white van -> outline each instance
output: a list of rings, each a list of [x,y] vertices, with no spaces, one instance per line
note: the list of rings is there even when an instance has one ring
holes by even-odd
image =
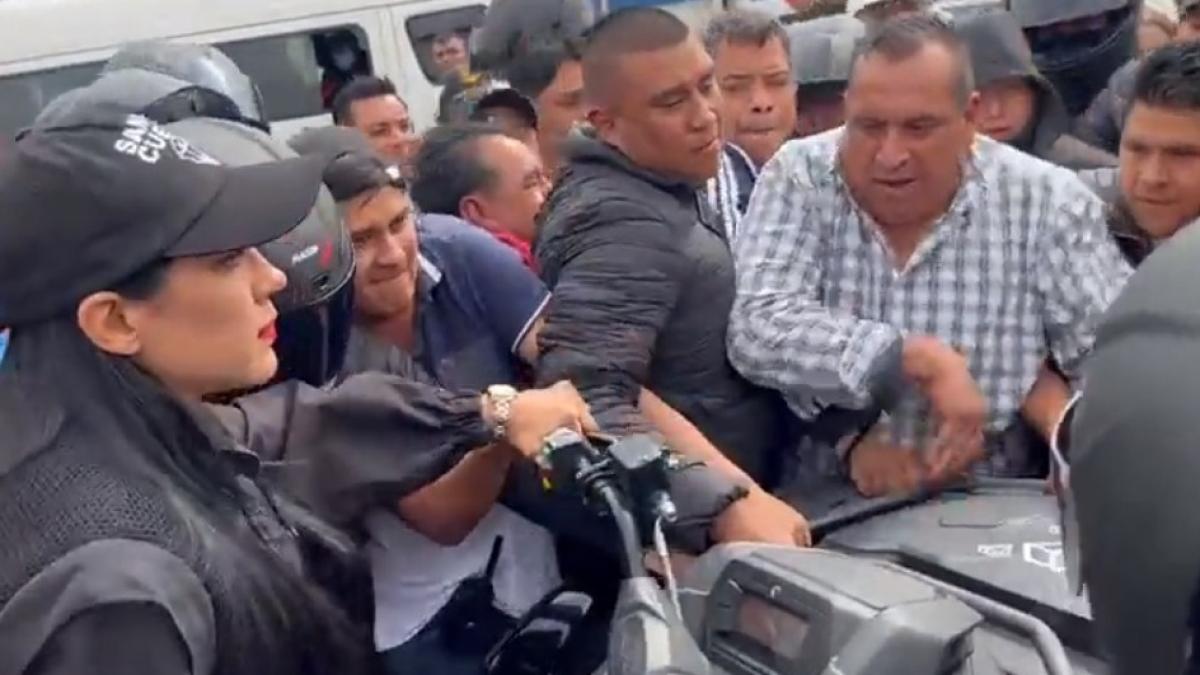
[[[352,37],[367,56],[366,70],[394,81],[419,128],[426,128],[435,118],[439,86],[431,51],[434,37],[451,32],[466,35],[483,20],[487,0],[0,0],[0,138],[10,138],[14,132],[29,124],[46,103],[65,91],[91,82],[109,56],[125,43],[151,38],[217,44],[260,86],[271,121],[283,137],[305,127],[327,124],[330,120],[321,94],[329,41]]]
[[[434,124],[440,86],[432,55],[433,38],[452,32],[467,36],[482,22],[488,0],[0,0],[0,144],[31,122],[39,111],[57,95],[92,81],[105,61],[123,44],[150,38],[216,44],[258,84],[274,128],[285,138],[302,129],[330,123],[323,87],[330,42],[352,39],[366,56],[365,71],[390,78],[400,91],[419,130]],[[593,0],[599,13],[616,6],[647,4],[663,6],[698,24],[726,0]]]

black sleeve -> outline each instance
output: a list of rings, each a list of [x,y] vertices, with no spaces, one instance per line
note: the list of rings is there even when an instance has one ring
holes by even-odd
[[[432,482],[449,470],[470,450],[490,442],[491,436],[480,415],[479,392],[455,392],[385,373],[364,373],[350,377],[331,390],[316,389],[298,382],[286,382],[242,399],[216,413],[236,437],[267,462],[264,468],[280,477],[287,491],[338,524],[355,521],[364,509],[384,503],[392,503]]]
[[[144,673],[156,675],[208,675],[201,673],[193,673],[187,648],[167,611],[155,604],[130,602],[97,606],[79,614],[53,633],[24,675],[128,675],[134,673]]]
[[[1075,133],[1080,139],[1089,144],[1110,152],[1118,151],[1120,131],[1112,114],[1115,104],[1113,91],[1110,86],[1101,92],[1078,119],[1075,124]]]
[[[1116,71],[1110,78],[1107,87],[1099,94],[1075,123],[1076,135],[1084,141],[1114,155],[1118,153],[1123,129],[1125,113],[1130,103],[1135,85],[1138,62],[1131,62]]]
[[[629,217],[592,225],[568,236],[572,239],[559,268],[539,338],[540,357],[537,366],[537,384],[542,387],[563,379],[571,380],[590,405],[597,422],[606,433],[625,435],[652,431],[637,407],[642,385],[646,381],[659,333],[673,312],[677,299],[684,261],[669,224],[644,217]]]

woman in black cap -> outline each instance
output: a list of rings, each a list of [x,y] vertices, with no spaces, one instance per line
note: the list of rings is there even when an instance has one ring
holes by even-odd
[[[25,135],[0,161],[0,324],[13,327],[0,381],[0,673],[306,674],[367,672],[356,632],[328,597],[305,580],[295,531],[304,514],[259,485],[257,458],[240,451],[199,403],[207,395],[262,385],[276,372],[273,295],[283,288],[286,279],[254,247],[285,235],[309,214],[320,188],[325,161],[313,157],[231,168],[144,118],[101,105],[83,108]],[[581,401],[542,418],[547,430],[587,419]]]

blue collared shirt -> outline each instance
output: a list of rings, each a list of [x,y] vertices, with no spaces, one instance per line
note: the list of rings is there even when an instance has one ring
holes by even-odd
[[[418,227],[421,269],[417,292],[416,343],[411,357],[443,387],[458,389],[481,389],[492,384],[519,382],[521,366],[517,350],[543,311],[550,295],[545,286],[521,261],[518,255],[486,232],[451,216],[422,215]],[[368,370],[393,370],[388,364],[396,360],[387,356],[392,349],[357,329],[351,343],[346,369],[347,373]]]

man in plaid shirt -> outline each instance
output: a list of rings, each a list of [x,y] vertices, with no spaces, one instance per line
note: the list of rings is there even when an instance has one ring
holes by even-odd
[[[823,474],[847,468],[859,492],[871,496],[937,485],[970,472],[1004,476],[1027,475],[1033,466],[1028,449],[1006,440],[1048,357],[1072,380],[1092,345],[1097,321],[1131,272],[1105,231],[1103,203],[1073,174],[975,134],[972,122],[977,104],[966,49],[950,28],[934,17],[915,15],[891,20],[869,39],[857,60],[846,97],[846,127],[790,143],[763,169],[736,245],[737,290],[728,339],[731,362],[751,381],[781,391],[795,412],[810,420],[831,409],[880,410],[883,414],[848,456],[801,457]],[[1029,420],[1053,420],[1067,401],[1060,381],[1057,395],[1030,396]]]

